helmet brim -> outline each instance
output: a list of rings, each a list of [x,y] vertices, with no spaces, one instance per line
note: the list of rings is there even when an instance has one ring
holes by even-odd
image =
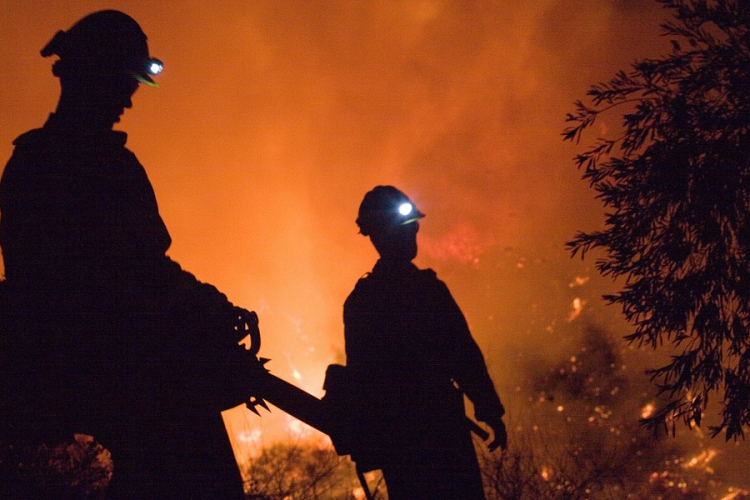
[[[148,74],[145,74],[134,71],[130,71],[129,74],[140,83],[153,87],[158,88],[159,84],[152,79]]]

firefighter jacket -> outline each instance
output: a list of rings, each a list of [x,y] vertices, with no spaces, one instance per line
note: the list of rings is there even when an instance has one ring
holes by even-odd
[[[356,419],[361,423],[362,447],[375,461],[373,468],[401,459],[407,461],[436,449],[443,449],[469,442],[462,456],[474,456],[465,419],[463,393],[473,402],[477,419],[491,422],[502,417],[504,410],[487,370],[482,354],[472,337],[464,317],[445,284],[430,269],[420,270],[410,262],[393,266],[380,259],[371,273],[359,280],[344,305],[345,339],[347,366],[352,372],[357,385]],[[417,454],[409,456],[412,449]]]
[[[77,129],[75,124],[63,123],[53,113],[43,128],[24,133],[14,143],[15,149],[0,179],[0,240],[5,266],[2,344],[3,416],[22,422],[37,423],[37,428],[58,428],[102,436],[105,431],[115,442],[121,435],[136,436],[133,426],[144,428],[153,425],[152,435],[182,412],[186,433],[191,427],[186,418],[214,414],[243,402],[248,393],[247,380],[238,380],[244,359],[234,340],[222,334],[231,320],[232,304],[211,285],[202,283],[166,255],[172,240],[158,210],[155,194],[145,171],[134,154],[125,147],[127,135],[120,131],[93,133]]]

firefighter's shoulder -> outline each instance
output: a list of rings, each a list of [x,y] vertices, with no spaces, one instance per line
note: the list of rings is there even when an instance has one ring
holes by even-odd
[[[426,268],[424,269],[420,269],[419,272],[421,278],[427,280],[434,280],[441,281],[437,278],[437,274],[433,269],[429,268]]]
[[[364,293],[369,290],[372,286],[372,279],[370,279],[371,273],[366,273],[358,279],[352,291],[349,296],[348,301],[354,300],[354,298]]]

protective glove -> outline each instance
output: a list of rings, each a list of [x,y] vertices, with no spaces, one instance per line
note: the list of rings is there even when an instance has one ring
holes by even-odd
[[[232,313],[231,329],[238,343],[243,344],[251,356],[255,356],[259,352],[261,341],[259,327],[259,320],[257,314],[253,311],[249,311],[241,307],[233,306]]]
[[[486,422],[491,428],[493,430],[494,438],[492,442],[487,446],[491,452],[500,447],[504,451],[507,447],[507,433],[505,425],[501,418],[493,421]]]

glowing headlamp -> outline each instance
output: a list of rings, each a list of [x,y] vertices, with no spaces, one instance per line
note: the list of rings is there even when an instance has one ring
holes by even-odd
[[[415,222],[424,216],[411,202],[405,201],[398,205],[398,224],[402,225],[406,225]]]
[[[164,67],[163,63],[159,59],[153,58],[147,62],[146,67],[148,74],[155,76],[159,74],[163,71]]]
[[[379,185],[366,194],[360,205],[356,222],[360,229],[360,233],[366,236],[391,230],[414,223],[425,216],[411,201],[404,193],[392,186]],[[412,225],[411,229],[417,228],[417,225]]]
[[[139,70],[132,70],[128,73],[139,82],[154,87],[158,87],[158,85],[152,78],[152,76],[156,76],[162,72],[164,67],[160,59],[150,58],[141,66]]]
[[[407,216],[413,212],[413,205],[410,203],[406,202],[401,204],[398,208],[399,213],[403,216]]]

